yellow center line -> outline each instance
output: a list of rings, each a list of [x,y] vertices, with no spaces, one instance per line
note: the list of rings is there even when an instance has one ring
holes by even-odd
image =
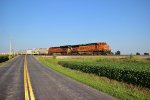
[[[29,74],[27,64],[26,56],[25,54],[24,65],[24,86],[25,96],[25,100],[35,100],[35,98],[32,87]]]

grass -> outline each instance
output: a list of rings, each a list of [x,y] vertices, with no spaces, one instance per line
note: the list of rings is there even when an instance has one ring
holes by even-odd
[[[113,96],[114,97],[121,100],[150,100],[150,90],[147,88],[143,88],[131,85],[124,83],[109,79],[105,77],[100,77],[93,74],[84,73],[80,71],[74,70],[69,69],[58,65],[58,61],[70,60],[70,61],[74,60],[77,61],[90,61],[95,62],[100,59],[96,57],[96,58],[90,60],[90,58],[85,58],[69,59],[71,58],[63,59],[56,59],[41,57],[37,57],[38,60],[45,65],[54,70],[69,77],[87,85],[94,88],[98,90],[106,93]]]
[[[13,57],[14,56],[9,56],[9,59],[6,61],[0,62],[0,67],[1,67],[11,61],[15,58],[15,56]],[[0,56],[1,56],[1,55],[0,54]],[[16,57],[17,57],[17,56],[16,55]]]
[[[9,55],[0,55],[0,63],[4,62],[9,60]]]
[[[1,66],[2,65],[4,64],[2,63],[0,63],[0,68]]]
[[[8,61],[2,62],[0,63],[0,67],[1,67],[6,64],[9,60]]]

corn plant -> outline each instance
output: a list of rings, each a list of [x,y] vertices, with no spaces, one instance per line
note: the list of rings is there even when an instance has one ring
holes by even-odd
[[[113,65],[115,66],[105,65],[101,65],[98,63],[81,62],[69,61],[59,61],[58,64],[63,65],[61,66],[66,67],[72,69],[79,70],[83,72],[97,74],[95,75],[103,76],[108,78],[113,79],[124,82],[133,84],[146,87],[150,88],[150,74],[149,70],[143,69],[144,70],[136,69],[136,67],[130,68],[127,64],[127,67],[119,67],[119,65],[117,66]],[[129,61],[128,63],[130,63]]]

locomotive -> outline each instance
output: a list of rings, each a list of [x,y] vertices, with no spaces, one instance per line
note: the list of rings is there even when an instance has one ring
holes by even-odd
[[[48,50],[48,54],[50,55],[54,54],[63,55],[107,55],[111,54],[111,49],[109,45],[105,42],[99,42],[95,43],[84,44],[74,45],[68,45],[56,47],[50,47]]]

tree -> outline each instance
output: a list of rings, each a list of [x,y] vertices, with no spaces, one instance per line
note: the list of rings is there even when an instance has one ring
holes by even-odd
[[[136,55],[140,55],[139,51],[138,53],[137,51]]]
[[[114,53],[112,52],[109,54],[114,55]]]
[[[121,53],[122,52],[118,51],[114,54],[116,55],[120,55]]]
[[[144,53],[144,55],[149,55],[149,53]]]

